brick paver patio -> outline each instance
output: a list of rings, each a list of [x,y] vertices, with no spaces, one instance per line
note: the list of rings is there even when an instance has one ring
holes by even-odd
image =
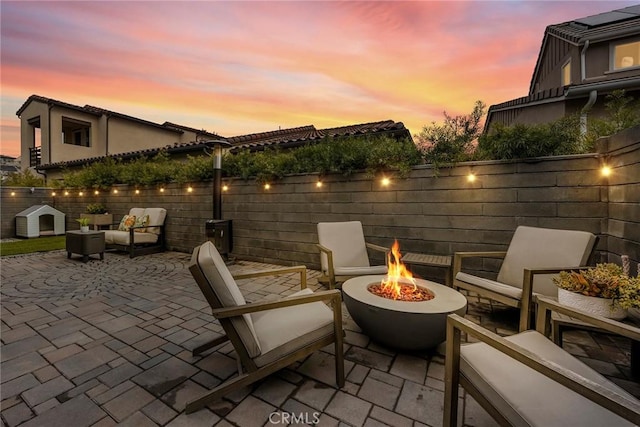
[[[398,353],[371,342],[345,313],[346,343],[345,348],[347,383],[342,390],[335,389],[331,348],[327,348],[249,388],[242,390],[191,415],[183,414],[184,403],[235,374],[236,364],[230,344],[193,358],[190,349],[221,332],[221,328],[210,314],[209,308],[188,271],[189,254],[170,252],[131,259],[122,254],[106,253],[104,261],[92,260],[85,264],[75,259],[68,260],[64,251],[46,253],[3,258],[1,276],[1,413],[3,426],[93,426],[259,426],[286,423],[288,414],[295,414],[298,422],[328,426],[440,426],[442,422],[444,357],[436,352]],[[566,349],[634,394],[640,396],[639,384],[630,380],[629,342],[605,335],[571,332],[566,334]],[[238,282],[246,298],[251,301],[290,294],[298,284],[296,275]],[[471,303],[467,317],[501,334],[511,334],[517,322],[517,313],[495,307],[492,313],[487,304]],[[496,423],[469,397],[462,393],[465,426],[492,426]],[[233,272],[270,268],[264,264],[240,261],[230,267]],[[318,290],[318,272],[308,271],[309,287]]]

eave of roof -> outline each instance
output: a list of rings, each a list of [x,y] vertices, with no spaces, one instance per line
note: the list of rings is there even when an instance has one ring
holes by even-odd
[[[168,122],[161,124],[149,121],[113,111],[90,105],[80,106],[41,96],[33,94],[27,99],[18,110],[15,114],[19,117],[31,102],[39,102],[47,104],[51,106],[57,106],[85,113],[98,117],[104,115],[134,122],[161,129],[167,131],[182,134],[186,131],[193,132],[197,135],[215,138],[221,138],[217,134],[180,125]]]

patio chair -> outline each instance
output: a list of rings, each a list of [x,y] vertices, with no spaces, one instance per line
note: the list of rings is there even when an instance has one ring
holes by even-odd
[[[166,209],[162,208],[131,208],[128,214],[124,216],[121,222],[117,224],[118,230],[105,230],[105,243],[107,249],[115,249],[128,252],[131,258],[137,256],[165,251],[165,229],[164,224],[166,217]]]
[[[351,221],[349,222],[329,222],[317,224],[318,242],[317,246],[320,251],[322,276],[317,280],[322,283],[328,283],[331,290],[339,283],[353,277],[367,275],[387,274],[387,265],[371,265],[369,259],[367,248],[386,254],[390,249],[374,244],[365,242],[363,229],[361,221]]]
[[[479,296],[513,307],[520,308],[519,331],[527,330],[531,322],[531,315],[533,307],[532,296],[539,294],[557,297],[557,287],[552,281],[552,274],[564,270],[576,269],[586,265],[598,238],[591,233],[582,231],[564,230],[519,226],[513,236],[507,251],[485,252],[455,252],[453,266],[454,288],[461,288],[475,293]],[[504,258],[496,280],[492,280],[462,272],[462,260],[470,257],[493,258]]]
[[[297,361],[334,342],[336,383],[341,389],[344,385],[343,337],[340,290],[329,290],[315,293],[306,288],[306,268],[302,266],[237,275],[236,279],[241,279],[296,272],[301,274],[301,290],[286,298],[252,303],[246,303],[234,279],[214,245],[209,241],[194,249],[189,268],[200,289],[211,307],[213,316],[218,319],[226,334],[193,350],[194,356],[229,340],[234,347],[240,370],[237,376],[230,379],[186,405],[185,412],[190,413],[238,389],[251,384]],[[333,310],[324,303],[331,303]]]
[[[594,324],[610,332],[636,340],[640,339],[640,329],[604,318],[595,316],[561,305],[547,297],[538,297],[538,313],[536,329],[523,332],[505,338],[487,330],[468,320],[454,314],[448,316],[445,369],[445,394],[443,426],[448,427],[457,426],[458,385],[462,386],[501,426],[627,426],[640,424],[640,401],[555,344],[547,338],[551,311],[556,311]],[[460,345],[461,331],[478,342],[472,344]]]

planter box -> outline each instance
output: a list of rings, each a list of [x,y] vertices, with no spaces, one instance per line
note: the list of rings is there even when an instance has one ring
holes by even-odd
[[[612,307],[610,299],[582,295],[578,293],[572,292],[559,288],[558,291],[558,302],[565,305],[599,316],[616,320],[621,320],[628,316],[627,315],[629,310],[623,309],[616,305]]]
[[[82,214],[81,217],[85,218],[89,218],[89,224],[94,226],[94,230],[98,230],[102,226],[109,226],[113,224],[113,214],[106,213],[108,214]]]

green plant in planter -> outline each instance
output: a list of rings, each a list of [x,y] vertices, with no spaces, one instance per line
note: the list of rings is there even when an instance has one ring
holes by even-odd
[[[80,224],[81,227],[88,226],[89,226],[89,224],[90,218],[86,217],[82,217],[75,220]]]
[[[564,271],[552,279],[557,286],[562,289],[588,296],[598,297],[612,300],[612,305],[617,303],[622,309],[635,308],[640,308],[640,277],[631,277],[623,271],[623,268],[613,263],[604,263],[585,270],[573,271]]]
[[[86,212],[89,214],[102,214],[107,213],[107,209],[106,208],[103,204],[99,203],[95,203],[93,204],[88,204],[86,208]]]

